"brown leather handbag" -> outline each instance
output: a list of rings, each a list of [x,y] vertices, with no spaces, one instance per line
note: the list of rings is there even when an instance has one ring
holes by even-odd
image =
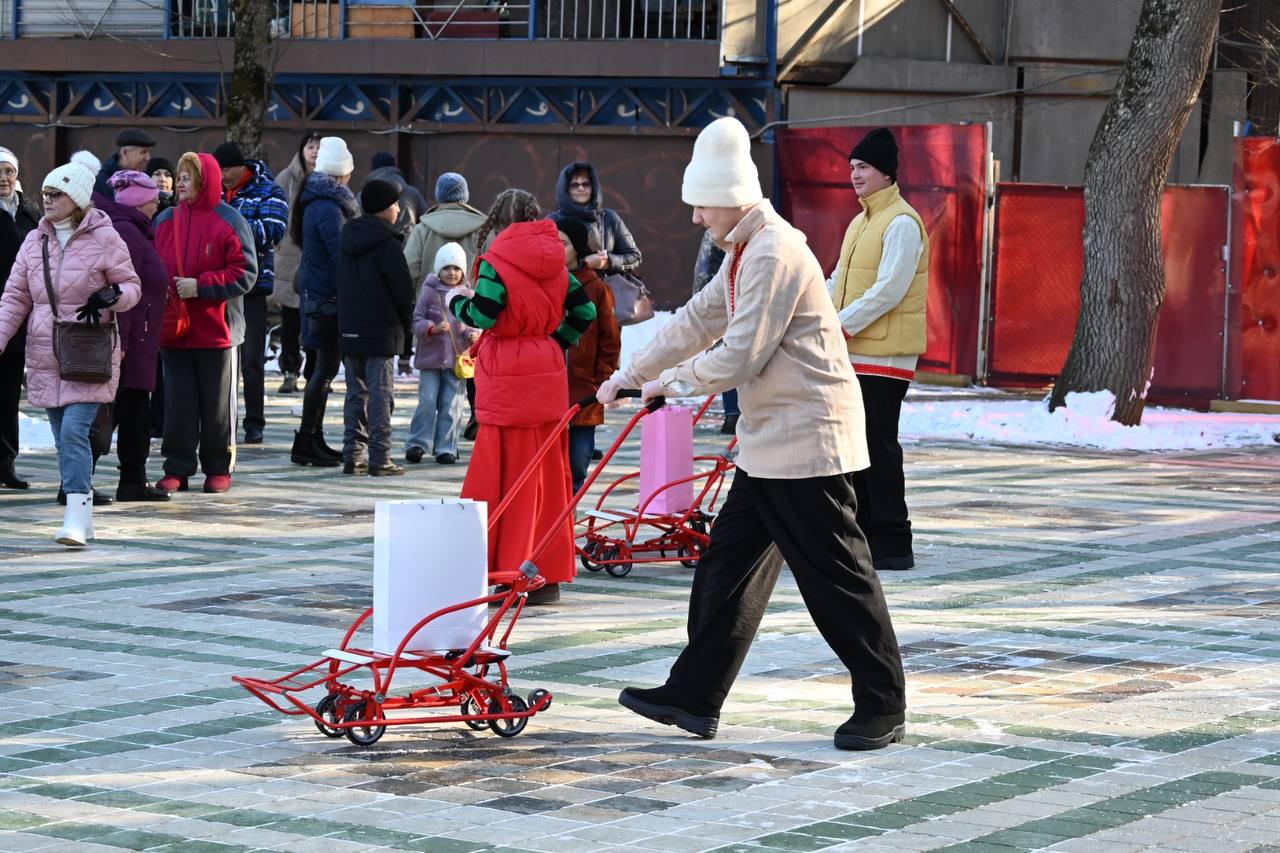
[[[92,384],[108,383],[113,377],[113,359],[117,328],[114,322],[97,325],[61,320],[51,274],[49,254],[49,238],[45,235],[42,240],[43,272],[49,302],[54,315],[53,346],[60,378],[64,380]]]

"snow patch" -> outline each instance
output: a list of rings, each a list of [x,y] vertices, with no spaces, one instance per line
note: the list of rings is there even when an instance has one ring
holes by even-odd
[[[24,413],[20,412],[18,417],[19,421],[19,436],[20,452],[26,452],[53,449],[55,445],[49,421],[44,418],[33,418]]]
[[[1067,405],[1050,414],[1046,400],[1003,399],[997,396],[943,401],[913,401],[909,395],[903,406],[899,432],[902,439],[917,441],[968,441],[1023,445],[1064,445],[1113,450],[1149,451],[1168,450],[1189,450],[1274,445],[1280,426],[1280,416],[1198,412],[1147,406],[1140,426],[1126,427],[1110,420],[1115,405],[1112,393],[1104,392],[1067,394]]]

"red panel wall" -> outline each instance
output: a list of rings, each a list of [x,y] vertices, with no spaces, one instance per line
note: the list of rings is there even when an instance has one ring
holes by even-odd
[[[1239,355],[1228,391],[1231,397],[1238,399],[1280,400],[1280,142],[1273,138],[1251,138],[1237,139],[1237,167],[1236,184],[1239,194],[1236,254],[1241,303],[1238,318],[1232,329],[1240,336],[1233,342]]]
[[[1049,382],[1059,373],[1069,351],[1079,311],[1079,289],[1083,268],[1084,197],[1081,188],[1030,184],[1002,184],[998,186],[989,355],[991,384],[1031,385]],[[1224,360],[1223,338],[1227,306],[1227,274],[1225,260],[1230,194],[1226,187],[1183,186],[1167,188],[1163,203],[1163,243],[1167,293],[1160,313],[1150,400],[1154,402],[1205,407],[1221,394]]]
[[[919,362],[922,370],[973,375],[976,371],[979,308],[983,261],[983,214],[987,144],[985,125],[891,126],[900,147],[899,183],[906,199],[919,212],[929,232],[931,247],[930,284],[928,306],[928,349]],[[827,274],[835,267],[846,226],[861,209],[849,180],[848,153],[870,128],[783,129],[776,134],[780,212],[804,233]]]

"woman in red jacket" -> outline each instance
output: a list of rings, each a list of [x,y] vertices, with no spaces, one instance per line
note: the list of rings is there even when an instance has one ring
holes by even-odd
[[[156,221],[156,247],[173,282],[169,297],[184,300],[190,316],[190,329],[181,338],[161,340],[166,393],[163,449],[165,475],[156,485],[167,492],[187,491],[187,480],[199,467],[205,472],[204,492],[229,491],[234,464],[237,390],[235,348],[244,339],[243,295],[253,288],[258,274],[252,231],[238,212],[221,201],[222,171],[212,155],[187,152],[178,163],[176,188],[177,206],[166,209]]]
[[[565,251],[554,222],[542,219],[536,199],[525,190],[509,189],[498,196],[476,240],[482,247],[491,232],[500,232],[487,251],[477,259],[473,277],[475,289],[456,287],[445,297],[451,311],[464,322],[485,331],[473,350],[476,357],[476,413],[480,426],[461,496],[488,502],[491,510],[499,504],[568,408],[568,380],[564,350],[576,342],[595,317],[595,305],[565,267]],[[488,560],[491,570],[512,570],[531,557],[534,546],[545,535],[570,498],[567,433],[557,448],[548,454],[491,531]],[[572,519],[565,519],[562,533],[534,560],[548,584],[528,597],[530,605],[559,601],[559,584],[572,581],[575,572]]]

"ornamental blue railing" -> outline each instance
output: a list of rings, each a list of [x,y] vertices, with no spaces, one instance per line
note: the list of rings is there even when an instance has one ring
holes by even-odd
[[[500,39],[657,40],[712,41],[719,40],[721,0],[471,0],[273,0],[272,36],[283,39]],[[0,37],[131,38],[199,39],[232,37],[236,24],[229,0],[0,0]]]

